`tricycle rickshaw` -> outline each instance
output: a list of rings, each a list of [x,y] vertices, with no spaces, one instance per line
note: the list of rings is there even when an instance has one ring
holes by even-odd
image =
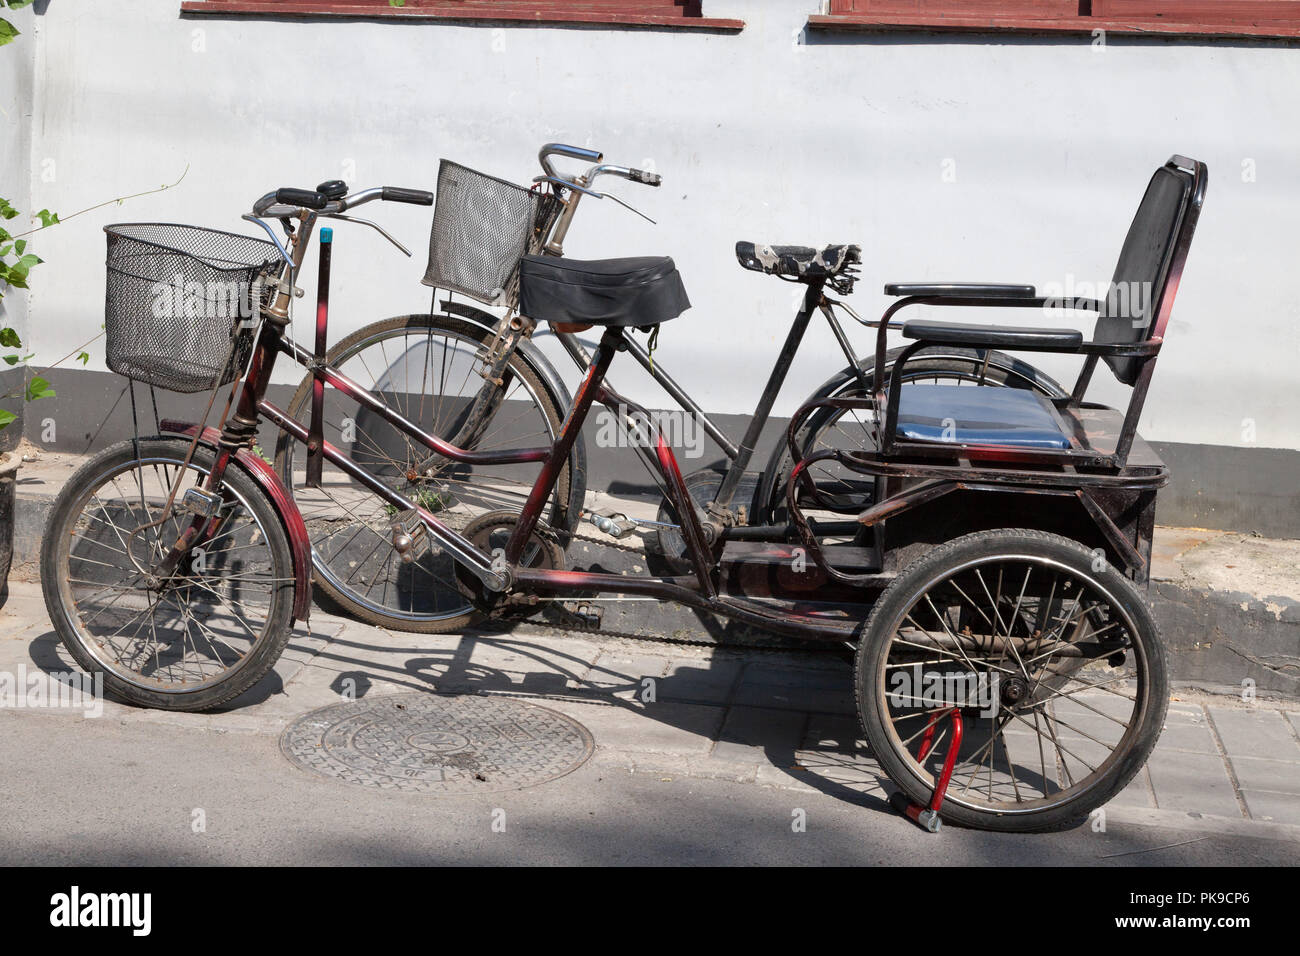
[[[1176,155],[1153,174],[1121,252],[1114,285],[1149,289],[1120,310],[1113,299],[1049,302],[1027,285],[894,283],[885,290],[899,297],[879,323],[872,394],[810,401],[789,424],[791,471],[784,493],[795,541],[746,541],[693,499],[669,445],[651,424],[651,447],[685,551],[682,573],[637,576],[566,568],[563,536],[544,518],[583,422],[595,404],[621,414],[641,407],[607,386],[606,371],[638,330],[651,333],[689,308],[676,265],[666,257],[582,261],[523,255],[518,274],[519,311],[536,321],[601,330],[591,364],[553,441],[530,447],[459,447],[414,423],[405,409],[325,363],[331,233],[322,229],[322,275],[314,352],[286,336],[295,273],[320,208],[343,209],[374,197],[428,203],[431,195],[387,187],[331,200],[311,191],[281,190],[258,202],[258,216],[300,223],[289,248],[186,226],[110,226],[109,320],[123,323],[109,339],[110,366],[149,382],[231,388],[217,428],[164,420],[160,436],[124,442],[97,455],[68,482],[52,512],[42,554],[42,578],[51,617],[69,651],[115,695],[146,706],[195,711],[227,702],[265,675],[310,605],[311,543],[301,511],[274,468],[249,448],[262,421],[304,446],[303,483],[319,486],[326,461],[401,516],[414,516],[421,539],[454,558],[459,586],[480,614],[504,618],[531,614],[541,597],[616,592],[672,601],[796,638],[854,644],[858,709],[873,755],[900,790],[899,807],[933,830],[940,818],[994,830],[1033,830],[1070,823],[1113,797],[1143,765],[1161,729],[1169,695],[1165,655],[1141,586],[1147,582],[1156,495],[1168,471],[1136,430],[1206,188],[1205,165]],[[438,497],[402,493],[328,438],[323,408],[326,385],[359,403],[443,461],[467,467],[531,468],[535,473],[522,509],[481,509],[459,529],[442,521]],[[1083,368],[1071,394],[1053,399],[1029,390],[908,381],[901,369],[926,347],[1080,354]],[[803,313],[811,314],[857,257],[853,246],[814,250],[741,244],[742,266],[804,283]],[[894,322],[901,310],[917,305],[1089,310],[1098,316],[1091,341],[1069,328],[973,325],[929,319]],[[159,308],[145,294],[175,272],[182,292],[198,283],[191,270],[242,276],[233,335],[230,312]],[[807,509],[843,510],[818,487],[814,466],[827,461],[874,486],[850,536],[820,534]],[[828,409],[855,409],[873,423],[872,447],[804,449],[803,421]],[[282,353],[309,369],[315,386],[306,422],[266,397],[273,365]],[[1133,391],[1124,412],[1088,402],[1084,394],[1100,359]],[[206,361],[198,354],[201,319],[227,335]],[[886,332],[898,327],[909,343],[886,374]]]

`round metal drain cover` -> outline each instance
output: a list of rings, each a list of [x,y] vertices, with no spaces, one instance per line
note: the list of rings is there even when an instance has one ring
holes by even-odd
[[[308,713],[294,721],[281,736],[281,749],[289,759],[309,770],[369,787],[435,794],[516,790],[556,779],[580,767],[594,751],[593,739],[585,727],[567,716],[536,705],[509,698],[415,692],[340,703]]]

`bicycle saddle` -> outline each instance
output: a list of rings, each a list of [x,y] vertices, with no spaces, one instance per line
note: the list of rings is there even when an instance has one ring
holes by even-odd
[[[855,244],[836,244],[817,249],[811,247],[771,245],[743,241],[736,244],[736,256],[741,266],[747,270],[800,279],[833,278],[848,270],[850,266],[861,263],[861,247]]]
[[[678,316],[690,306],[681,278],[670,257],[638,257],[583,261],[561,257],[529,255],[521,258],[519,275],[519,310],[533,320],[564,324],[647,327]]]

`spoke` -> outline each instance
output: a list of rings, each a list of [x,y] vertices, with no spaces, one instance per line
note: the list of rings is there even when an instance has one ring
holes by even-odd
[[[948,636],[954,641],[964,661],[972,671],[978,673],[962,645],[960,638],[953,633],[927,593],[925,599],[931,610]],[[918,626],[909,613],[906,619],[913,622],[913,626]]]
[[[925,645],[906,640],[896,635],[892,640],[894,644],[899,644],[924,650],[933,653],[943,654],[948,653],[942,648],[938,648],[931,645]],[[980,662],[990,670],[1015,676],[1015,671],[1007,668],[1001,667],[984,659]],[[970,658],[964,657],[964,650],[962,655],[949,654],[947,659],[960,663],[967,663]],[[929,633],[918,626],[917,630],[923,633]]]
[[[1023,802],[1020,792],[1020,789],[1014,771],[1014,761],[1004,738],[1003,740],[1003,749],[1006,756],[1007,766],[1008,773],[1010,777],[1015,797],[1017,803]]]

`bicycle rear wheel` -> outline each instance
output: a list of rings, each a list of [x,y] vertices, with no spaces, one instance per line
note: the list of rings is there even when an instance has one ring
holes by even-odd
[[[271,502],[247,474],[234,464],[225,472],[217,531],[188,554],[174,573],[162,582],[150,581],[150,571],[192,519],[175,509],[160,523],[174,481],[181,475],[180,495],[203,482],[213,463],[213,453],[200,446],[186,467],[187,440],[151,438],[112,445],[78,470],[59,494],[48,521],[41,554],[42,587],[51,621],[73,659],[90,674],[102,675],[106,691],[133,704],[172,710],[203,710],[222,704],[254,685],[274,665],[290,636],[294,586],[292,559],[287,537]]]
[[[567,409],[519,349],[511,355],[500,385],[485,383],[477,356],[493,342],[494,329],[449,315],[410,315],[376,322],[343,339],[326,354],[328,364],[375,393],[408,420],[441,439],[477,450],[548,446],[557,435]],[[347,613],[368,622],[404,631],[434,633],[461,629],[480,617],[458,586],[454,560],[425,533],[415,513],[391,506],[326,461],[320,489],[306,487],[306,450],[286,434],[277,443],[275,467],[294,497],[307,525],[318,592]],[[541,465],[467,466],[443,459],[343,393],[328,389],[325,404],[325,437],[372,473],[459,532],[484,513],[521,510]],[[560,473],[543,521],[564,535],[579,518],[574,503],[574,457]],[[293,397],[287,411],[300,421],[308,420],[313,377],[307,375]],[[408,563],[396,549],[394,524],[415,540]],[[486,395],[492,400],[477,425],[469,420],[475,400]]]

